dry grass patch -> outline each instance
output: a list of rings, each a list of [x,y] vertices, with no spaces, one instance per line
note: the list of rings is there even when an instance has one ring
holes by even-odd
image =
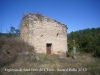
[[[99,75],[100,73],[100,58],[93,58],[90,54],[82,53],[84,54],[78,53],[74,56],[77,58],[73,59],[72,57],[66,57],[66,55],[64,54],[57,55],[57,54],[48,55],[44,54],[35,54],[34,49],[34,48],[19,40],[14,38],[8,38],[10,39],[4,38],[0,38],[0,49],[1,51],[0,56],[0,60],[2,64],[1,65],[6,61],[8,63],[6,64],[2,66],[0,66],[2,68],[0,68],[1,70],[0,75],[85,75],[83,74],[88,75]],[[17,69],[24,69],[24,68],[28,70],[29,68],[33,69],[33,71],[23,71],[19,72],[21,71],[16,72],[18,71],[13,71],[9,72],[5,71],[5,68],[10,69],[8,68]],[[87,71],[65,71],[63,70],[68,68],[74,68],[78,69],[80,68],[82,69],[87,68]],[[45,68],[51,69],[49,70],[51,71],[44,70]],[[43,69],[43,71],[37,71],[37,70],[41,69],[39,68]],[[57,71],[58,68],[62,70],[61,71]],[[54,70],[54,71],[52,70],[53,68]],[[9,60],[9,65],[8,62]]]
[[[15,75],[17,75],[14,73],[17,73],[19,75],[48,75],[46,74],[51,75],[67,75],[65,74],[70,75],[85,75],[83,74],[90,75],[98,75],[100,72],[99,73],[100,68],[100,64],[99,66],[100,61],[99,58],[94,58],[88,54],[81,55],[77,54],[76,55],[76,59],[73,59],[70,57],[71,58],[67,57],[60,58],[60,56],[58,55],[50,55],[40,54],[36,54],[36,55],[39,59],[40,60],[33,61],[29,61],[31,58],[30,59],[29,57],[27,62],[27,59],[25,59],[22,61],[19,59],[15,60],[17,61],[9,65],[2,68],[3,71],[5,68],[24,68],[28,69],[29,68],[38,69],[42,68],[43,69],[47,68],[49,69],[53,69],[56,71],[44,71],[44,69],[41,73],[41,71],[30,71],[24,72],[26,71],[18,72],[9,72],[10,75],[11,73]],[[57,71],[57,68],[63,69],[70,68],[75,68],[79,69],[77,68],[83,68],[81,69],[87,68],[87,71]],[[3,73],[7,75],[7,72]],[[31,57],[31,52],[30,55]]]

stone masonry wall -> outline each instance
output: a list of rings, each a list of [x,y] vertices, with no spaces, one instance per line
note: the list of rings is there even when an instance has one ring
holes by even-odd
[[[22,40],[23,40],[33,46],[34,46],[35,49],[37,53],[45,53],[46,55],[47,49],[46,44],[48,43],[52,44],[51,47],[51,54],[58,53],[66,53],[68,51],[67,46],[67,34],[66,30],[67,32],[67,28],[63,23],[62,25],[59,21],[58,23],[57,21],[43,16],[39,14],[27,14],[21,21],[21,36]]]

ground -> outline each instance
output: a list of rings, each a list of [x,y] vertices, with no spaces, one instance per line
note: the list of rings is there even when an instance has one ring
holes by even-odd
[[[4,66],[1,70],[2,70],[3,74],[2,72],[2,75],[12,75],[10,74],[15,75],[99,75],[100,73],[100,58],[95,58],[90,55],[91,54],[86,54],[78,53],[75,55],[75,59],[74,59],[71,57],[66,57],[66,55],[64,54],[56,55],[58,54],[49,55],[41,54],[37,54],[36,56],[36,60],[31,58],[34,58],[32,57],[32,53],[30,53],[26,52],[23,56],[23,54],[19,54],[19,56],[18,56],[16,61],[9,65]],[[14,70],[11,70],[12,69]]]

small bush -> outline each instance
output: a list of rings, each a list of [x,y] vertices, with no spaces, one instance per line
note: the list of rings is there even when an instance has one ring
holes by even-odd
[[[3,36],[1,37],[0,38],[0,67],[2,67],[13,62],[14,61],[15,61],[18,55],[18,53],[24,53],[22,52],[26,53],[24,52],[30,52],[35,56],[34,48],[29,45],[26,43],[22,41],[17,37],[18,38],[14,37],[8,38]]]
[[[100,46],[98,46],[96,47],[95,56],[96,56],[100,57]]]

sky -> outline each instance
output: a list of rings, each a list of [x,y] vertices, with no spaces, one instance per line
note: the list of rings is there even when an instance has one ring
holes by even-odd
[[[66,25],[68,28],[67,32],[70,33],[70,32],[84,29],[89,28],[95,28],[100,27],[100,0],[0,0],[0,32],[5,33],[7,33],[10,29],[11,26],[15,27],[17,29],[19,28],[20,22],[23,16],[23,14],[32,13],[40,13],[44,16],[46,16],[54,19]]]

